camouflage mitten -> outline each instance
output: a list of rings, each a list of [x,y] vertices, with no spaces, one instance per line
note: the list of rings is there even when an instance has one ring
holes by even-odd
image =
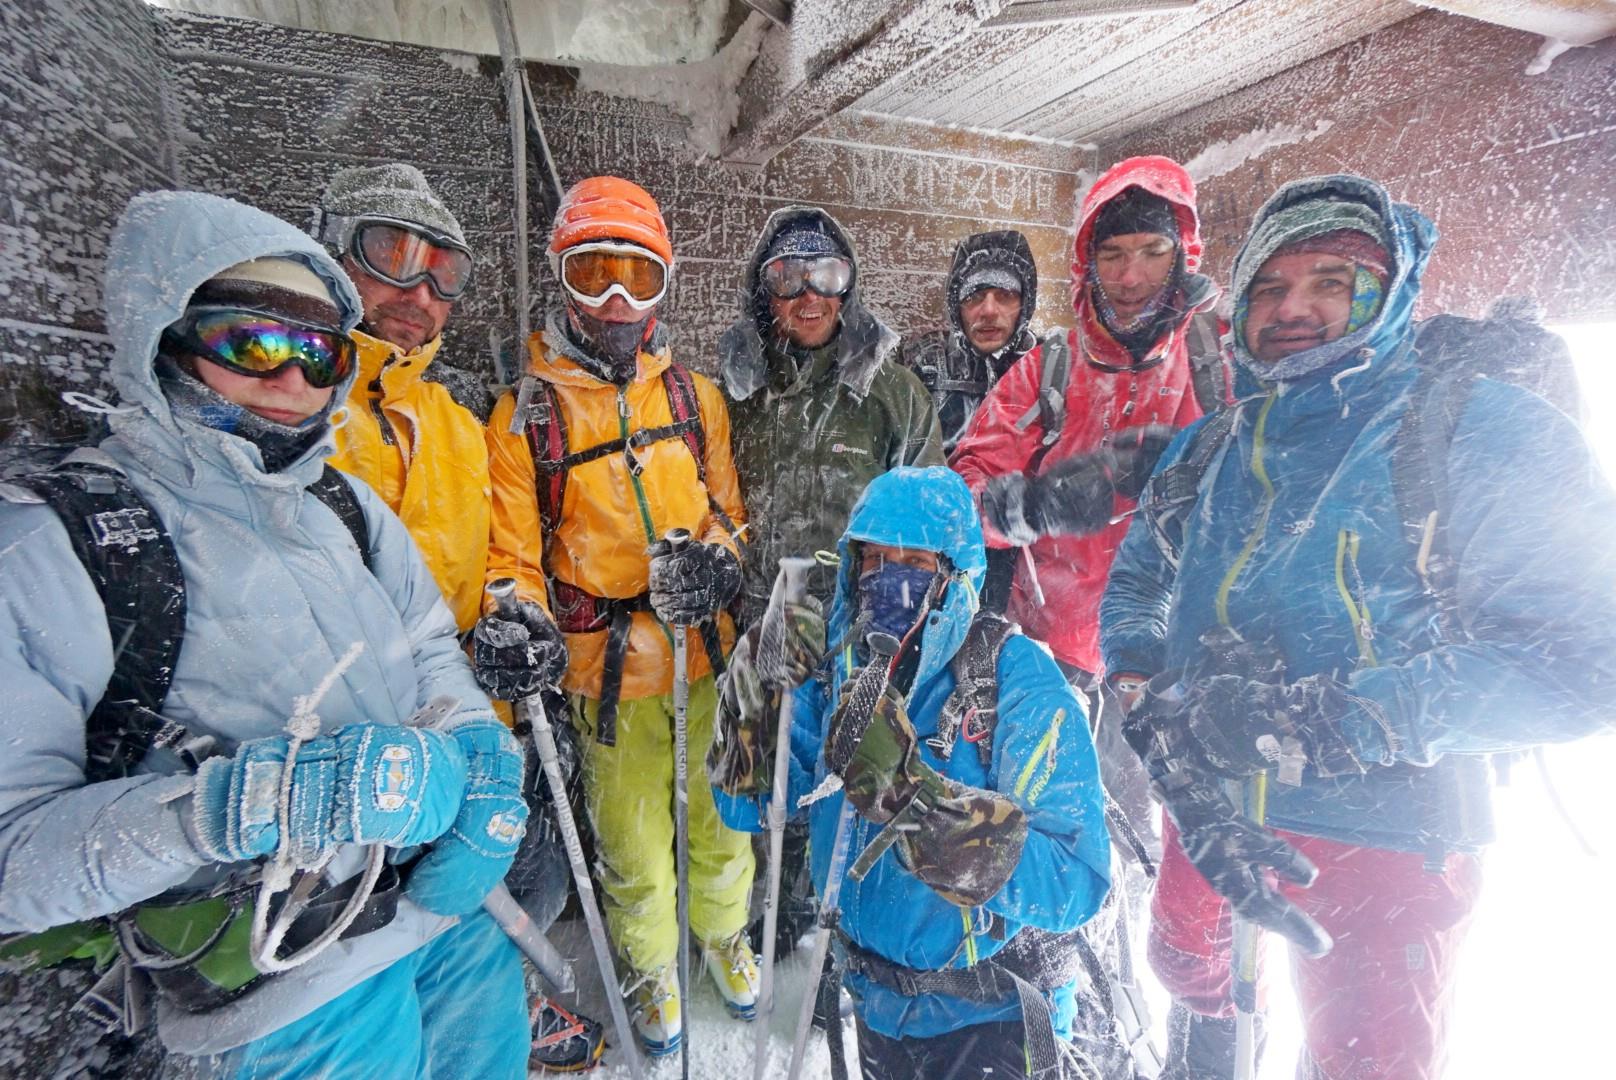
[[[896,691],[889,690],[878,704],[843,773],[845,796],[866,820],[888,826],[853,867],[853,876],[860,879],[884,850],[896,841],[904,866],[951,903],[974,907],[1000,890],[1016,867],[1028,831],[1026,813],[1006,796],[984,789],[974,788],[943,777],[920,757],[917,737]],[[837,726],[845,709],[832,717],[831,746],[836,744]]]
[[[771,790],[775,730],[771,721],[778,713],[778,694],[768,688],[760,676],[754,659],[758,637],[757,628],[753,627],[738,640],[721,680],[713,740],[707,754],[706,765],[710,781],[727,795],[746,796],[767,793]]]

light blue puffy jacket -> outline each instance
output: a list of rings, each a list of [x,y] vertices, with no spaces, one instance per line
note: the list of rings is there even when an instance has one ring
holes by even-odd
[[[324,731],[357,722],[397,724],[435,696],[458,698],[460,718],[492,715],[457,642],[454,622],[404,526],[364,484],[353,485],[369,527],[373,572],[365,567],[343,522],[304,487],[318,476],[333,444],[329,434],[286,471],[266,475],[253,444],[172,416],[152,367],[161,331],[181,315],[194,288],[228,266],[265,255],[298,258],[333,285],[349,327],[359,320],[361,302],[342,270],[318,245],[288,224],[247,206],[205,194],[161,192],[133,200],[111,241],[106,274],[107,325],[117,347],[111,374],[124,408],[109,419],[115,434],[101,445],[155,510],[176,546],[186,579],[186,630],[164,712],[196,733],[217,736],[227,754],[238,741],[282,734],[298,697],[309,693],[356,641],[363,650],[318,706]],[[218,875],[190,843],[180,817],[190,779],[171,755],[153,753],[139,776],[85,785],[85,718],[104,692],[114,661],[103,605],[54,512],[46,506],[0,502],[0,785],[0,932],[32,931],[118,911],[171,889]],[[404,901],[390,926],[340,944],[225,1008],[198,1017],[164,1009],[159,1027],[170,1049],[208,1054],[244,1043],[310,1012],[453,925]],[[352,874],[361,854],[351,849],[337,863]]]

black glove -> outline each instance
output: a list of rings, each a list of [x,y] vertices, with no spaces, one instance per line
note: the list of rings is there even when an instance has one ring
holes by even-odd
[[[711,617],[731,601],[741,587],[741,571],[739,561],[733,552],[721,545],[691,541],[674,551],[664,539],[650,548],[649,584],[650,602],[658,617],[670,625],[690,626]]]
[[[478,683],[490,695],[501,700],[516,701],[538,692],[544,687],[557,685],[567,668],[568,658],[565,642],[559,629],[539,605],[529,601],[517,601],[520,621],[509,619],[498,613],[482,616],[473,630],[473,660]]]
[[[1355,709],[1375,710],[1374,704],[1349,693],[1344,686],[1325,675],[1309,676],[1290,684],[1264,682],[1223,674],[1197,684],[1188,695],[1181,715],[1188,747],[1205,769],[1222,776],[1239,779],[1278,766],[1282,782],[1299,783],[1301,763],[1311,764],[1319,776],[1362,775],[1367,769],[1341,731],[1340,722]]]
[[[980,498],[983,520],[1013,543],[1026,546],[1042,535],[1082,535],[1104,529],[1113,513],[1115,491],[1111,470],[1113,455],[1104,450],[1062,459],[1040,474],[1010,473],[990,479]]]
[[[1269,884],[1267,871],[1295,884],[1309,887],[1317,878],[1318,868],[1294,847],[1240,813],[1214,782],[1176,769],[1154,787],[1178,829],[1180,842],[1191,862],[1218,894],[1228,900],[1238,915],[1295,943],[1310,956],[1323,956],[1334,945],[1328,931]]]
[[[1123,720],[1123,734],[1145,765],[1155,791],[1179,830],[1181,844],[1190,860],[1217,893],[1228,900],[1238,914],[1293,941],[1311,955],[1323,955],[1333,944],[1326,930],[1267,883],[1267,871],[1306,887],[1316,879],[1318,869],[1292,846],[1239,812],[1216,781],[1202,774],[1198,757],[1185,747],[1184,702],[1164,700],[1161,689],[1175,680],[1160,676],[1149,684],[1142,698]]]
[[[1117,436],[1111,448],[1114,462],[1113,477],[1116,493],[1133,502],[1138,500],[1161,455],[1176,434],[1176,430],[1169,425],[1151,424],[1122,431]]]

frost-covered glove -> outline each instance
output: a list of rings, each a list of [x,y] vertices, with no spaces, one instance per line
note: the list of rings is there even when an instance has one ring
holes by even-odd
[[[407,896],[424,909],[445,916],[466,914],[476,909],[490,890],[504,878],[522,841],[529,812],[523,793],[524,756],[513,733],[495,720],[476,720],[457,725],[449,733],[466,758],[468,779],[464,798],[449,830],[439,837],[410,873],[405,890]]]
[[[1201,682],[1191,689],[1181,712],[1186,744],[1207,771],[1238,780],[1271,768],[1279,768],[1281,781],[1299,783],[1301,765],[1310,764],[1320,776],[1362,775],[1367,769],[1341,730],[1341,722],[1354,711],[1379,716],[1376,704],[1351,694],[1346,687],[1325,675],[1313,675],[1289,684],[1251,680],[1235,675],[1221,675]]]
[[[778,696],[765,685],[759,674],[754,657],[760,629],[754,625],[738,639],[719,683],[719,699],[716,713],[714,737],[705,760],[709,780],[722,791],[737,796],[764,794],[771,790],[775,741]]]
[[[467,785],[467,759],[455,740],[434,731],[393,725],[355,724],[299,744],[293,763],[288,797],[287,852],[294,866],[309,867],[338,844],[352,843],[406,847],[433,841],[451,826]],[[234,863],[274,854],[283,841],[277,816],[291,741],[285,736],[242,742],[233,757],[211,757],[199,767],[188,812],[187,828],[199,852],[217,863]]]
[[[1112,517],[1116,490],[1111,471],[1112,454],[1106,450],[1062,459],[1040,474],[1011,473],[991,479],[982,494],[982,517],[1014,544],[1025,545],[1045,535],[1083,535],[1103,529]]]
[[[754,653],[758,679],[772,687],[798,686],[807,681],[822,662],[827,651],[827,632],[821,603],[813,596],[804,596],[800,602],[781,599],[777,625],[773,608],[765,614]],[[778,636],[768,631],[772,624],[778,626]]]
[[[1124,430],[1118,434],[1111,448],[1115,489],[1120,496],[1131,501],[1138,500],[1152,473],[1158,460],[1177,432],[1169,425],[1152,424]]]
[[[516,602],[520,620],[510,619],[499,613],[484,614],[473,630],[473,660],[478,683],[490,695],[503,701],[516,701],[539,692],[544,687],[558,685],[567,668],[568,658],[564,637],[544,609],[534,602],[522,600]]]
[[[879,702],[841,771],[846,799],[869,822],[893,827],[904,866],[949,901],[969,907],[981,904],[999,891],[1016,867],[1028,832],[1026,812],[1012,800],[998,792],[964,785],[943,776],[921,758],[917,737],[898,691],[889,687]],[[854,732],[843,727],[861,722],[848,709],[852,694],[848,688],[826,731],[827,763],[838,767],[831,759],[835,748],[851,738]]]
[[[1332,946],[1330,935],[1313,919],[1277,891],[1268,879],[1270,873],[1306,888],[1317,878],[1317,868],[1291,845],[1240,812],[1215,779],[1204,774],[1199,758],[1184,745],[1183,701],[1166,697],[1161,689],[1175,680],[1159,677],[1148,685],[1142,698],[1123,720],[1123,731],[1127,741],[1144,762],[1154,790],[1179,830],[1181,844],[1188,858],[1216,892],[1228,900],[1239,915],[1289,939],[1313,956],[1323,955]]]
[[[650,547],[649,586],[650,602],[658,617],[670,625],[691,626],[711,617],[730,602],[739,590],[742,578],[740,563],[734,552],[722,545],[692,541],[675,550],[664,539]]]

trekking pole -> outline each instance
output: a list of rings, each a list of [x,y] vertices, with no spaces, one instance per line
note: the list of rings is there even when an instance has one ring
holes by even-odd
[[[687,661],[687,627],[675,624],[673,638],[674,649],[675,801],[677,900],[677,920],[679,940],[678,973],[682,1020],[689,1017],[690,986],[689,899],[688,862],[689,858],[688,781],[688,740],[687,719],[689,692]],[[684,529],[669,529],[663,537],[671,553],[676,553],[690,541],[691,533]],[[689,1079],[690,1024],[685,1022],[680,1044],[682,1080]]]
[[[642,1080],[644,1075],[613,963],[608,940],[562,775],[554,733],[540,694],[534,694],[517,703],[517,709],[528,722],[552,796],[552,805],[567,854],[610,1010],[616,1035],[635,1080]],[[515,621],[519,617],[515,598],[516,582],[511,578],[500,578],[486,588],[502,617]]]
[[[1260,928],[1254,921],[1233,914],[1231,967],[1232,971],[1231,991],[1236,1010],[1235,1080],[1254,1080],[1256,1073],[1255,1022],[1257,1006],[1257,963]],[[1259,772],[1244,784],[1232,784],[1238,791],[1238,798],[1251,820],[1260,827],[1265,823],[1267,772]]]
[[[848,860],[854,808],[844,797],[838,819],[829,868],[820,905],[809,969],[812,981],[806,986],[796,1028],[787,1080],[798,1080],[803,1063],[818,987],[839,907],[839,897]],[[867,728],[876,707],[885,693],[896,664],[899,642],[888,634],[873,631],[866,640],[871,652],[871,659],[859,676],[849,696],[841,743],[848,758]],[[827,763],[844,755],[836,747],[826,747]],[[841,1023],[839,1011],[827,1018],[827,1023]],[[855,720],[859,720],[856,733],[848,725]]]
[[[793,702],[792,687],[782,679],[770,807],[768,812],[769,856],[766,884],[763,939],[763,960],[759,990],[757,1026],[754,1051],[754,1080],[763,1080],[769,1037],[769,1019],[773,1009],[774,971],[786,812]],[[759,632],[758,667],[762,672],[783,671],[783,657],[786,605],[802,602],[806,592],[806,574],[815,564],[811,558],[782,558],[769,608]]]

